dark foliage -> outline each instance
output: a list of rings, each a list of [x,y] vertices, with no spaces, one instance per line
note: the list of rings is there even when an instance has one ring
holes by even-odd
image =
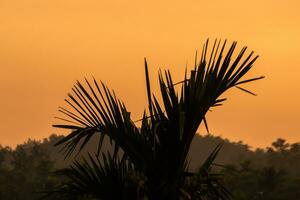
[[[223,172],[226,176],[225,183],[233,194],[236,200],[241,200],[255,199],[262,200],[275,200],[298,199],[300,198],[300,175],[299,171],[300,163],[300,158],[299,143],[289,144],[283,139],[279,138],[269,147],[265,150],[259,149],[256,150],[251,157],[245,158],[239,161],[239,164],[229,165]]]
[[[199,156],[193,160],[201,158],[206,154],[207,149],[213,149],[214,145],[222,142],[223,144],[216,162],[225,164],[227,168],[219,167],[213,167],[209,168],[209,176],[203,176],[203,170],[199,169],[199,175],[194,176],[190,176],[186,179],[183,187],[187,194],[191,194],[192,199],[197,199],[199,194],[203,193],[207,194],[210,190],[207,190],[208,181],[212,181],[212,184],[219,184],[213,180],[220,181],[232,194],[236,200],[249,200],[253,199],[266,200],[276,200],[299,199],[300,195],[300,159],[299,143],[288,144],[284,141],[285,147],[283,151],[274,144],[283,139],[277,140],[272,145],[266,149],[257,149],[253,152],[241,143],[234,143],[218,137],[208,136],[203,137],[197,136],[194,144]],[[11,200],[33,200],[41,197],[41,191],[48,190],[55,190],[58,183],[72,184],[71,179],[63,179],[58,180],[53,177],[51,172],[55,169],[51,166],[68,166],[68,160],[62,163],[62,159],[53,146],[53,144],[64,137],[54,135],[42,142],[38,142],[30,140],[14,150],[8,147],[0,147],[0,199]],[[134,172],[123,176],[127,183],[125,190],[143,197],[145,184],[144,179],[141,175]],[[62,195],[57,192],[57,196],[52,196],[53,200],[71,199],[74,200],[78,194],[71,197]],[[23,167],[16,167],[14,163],[20,163]],[[200,159],[196,163],[202,163],[206,160]],[[136,185],[139,185],[140,190],[136,191]],[[32,151],[38,151],[39,153],[30,154]],[[109,189],[107,193],[113,192]],[[110,171],[117,170],[112,168]],[[111,169],[108,165],[106,168]]]
[[[54,169],[53,166],[54,162],[50,158],[47,149],[44,149],[39,142],[29,140],[28,142],[22,145],[18,145],[14,151],[8,147],[0,147],[0,199],[7,200],[28,200],[37,199],[42,196],[38,191],[46,190],[51,188],[59,182],[55,177],[51,177],[50,172]]]
[[[97,193],[94,188],[104,187],[99,180],[99,176],[105,180],[110,174],[108,169],[122,169],[124,163],[134,166],[135,171],[144,177],[146,196],[150,199],[189,199],[197,193],[199,198],[229,199],[230,195],[218,181],[217,177],[210,173],[211,166],[219,149],[219,145],[213,151],[202,166],[197,181],[201,180],[201,185],[206,184],[206,192],[202,191],[204,187],[189,192],[184,189],[189,176],[193,173],[188,171],[188,155],[192,141],[200,124],[204,123],[207,129],[206,113],[215,106],[220,106],[226,99],[220,96],[225,92],[234,87],[251,94],[255,94],[239,86],[243,84],[264,78],[260,77],[243,80],[244,76],[252,67],[257,58],[252,52],[243,59],[246,50],[246,46],[233,59],[236,41],[226,50],[226,41],[223,43],[215,41],[210,54],[208,54],[208,41],[204,44],[199,64],[196,55],[195,68],[188,74],[186,73],[179,90],[176,89],[170,71],[159,72],[160,97],[162,102],[151,92],[150,81],[147,63],[145,59],[146,84],[148,101],[148,112],[144,112],[140,127],[132,120],[126,107],[106,85],[95,80],[90,83],[87,79],[85,84],[78,81],[66,100],[69,108],[60,108],[59,111],[64,114],[63,120],[65,124],[54,125],[54,127],[71,130],[70,134],[58,142],[57,145],[62,145],[67,158],[79,147],[80,152],[95,135],[100,136],[96,158],[101,150],[104,137],[106,137],[113,141],[114,151],[111,156],[108,152],[103,160],[96,165],[94,159],[90,159],[91,164],[86,161],[82,163],[76,162],[69,169],[62,171],[71,180],[83,180],[75,185],[62,184],[59,190],[66,193],[87,195],[103,199],[111,199],[104,193]],[[122,174],[116,178],[111,176],[111,180],[115,180],[117,185],[124,180]],[[119,162],[119,149],[123,154],[123,158],[126,162]],[[119,194],[123,194],[124,185],[119,187]],[[110,158],[109,163],[106,168],[106,158]]]

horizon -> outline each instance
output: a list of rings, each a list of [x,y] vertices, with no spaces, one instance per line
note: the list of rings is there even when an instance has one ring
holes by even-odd
[[[224,141],[228,142],[231,144],[239,144],[247,146],[249,151],[253,151],[254,152],[256,150],[261,149],[265,151],[269,149],[266,148],[272,147],[272,143],[276,141],[278,140],[276,139],[284,139],[286,144],[290,145],[296,143],[300,144],[300,141],[292,142],[292,143],[287,140],[286,141],[285,138],[275,138],[270,144],[265,146],[266,147],[254,147],[248,144],[241,140],[237,141],[234,141],[228,138],[224,137],[220,135],[208,134],[201,134],[197,133],[198,137],[202,137],[203,138],[208,137],[219,138]],[[12,148],[10,149],[15,150],[17,146],[21,145],[19,146],[25,145],[29,142],[34,142],[43,143],[45,139],[46,140],[51,138],[50,137],[54,135],[57,136],[67,136],[65,135],[52,134],[47,137],[42,138],[38,139],[32,138],[26,138],[28,139],[14,146],[4,145],[0,143],[0,147],[4,148],[7,147]],[[57,146],[53,146],[53,148],[60,148]]]
[[[254,0],[249,6],[235,0],[225,2],[169,1],[164,2],[154,1],[139,2],[135,1],[120,2],[116,1],[101,1],[89,0],[84,2],[79,0],[42,2],[35,0],[21,2],[13,1],[2,2],[0,9],[0,38],[1,42],[0,63],[2,74],[0,85],[2,96],[0,103],[1,114],[0,118],[2,130],[0,137],[0,144],[14,147],[30,138],[39,140],[54,134],[64,134],[51,126],[58,122],[53,118],[58,115],[57,107],[65,105],[64,100],[76,80],[94,77],[107,83],[126,104],[134,119],[140,119],[146,104],[146,95],[143,58],[147,57],[154,94],[158,92],[157,72],[159,68],[170,69],[177,81],[181,81],[186,66],[193,67],[195,51],[199,51],[208,37],[212,42],[215,38],[228,39],[228,44],[238,40],[237,50],[248,45],[248,52],[253,51],[260,56],[249,75],[254,77],[263,75],[267,78],[244,86],[259,95],[254,97],[235,89],[225,95],[228,99],[224,105],[207,114],[210,132],[233,141],[241,141],[253,147],[266,147],[278,138],[283,138],[292,143],[300,141],[300,128],[299,119],[300,107],[296,105],[300,99],[300,86],[298,82],[300,61],[300,26],[299,2],[295,0],[280,2]],[[199,129],[202,135],[206,133],[203,127]]]

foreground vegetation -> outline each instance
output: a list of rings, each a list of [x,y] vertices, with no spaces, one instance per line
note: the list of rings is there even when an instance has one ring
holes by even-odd
[[[236,88],[248,93],[254,94],[240,86],[264,78],[263,76],[245,79],[245,75],[252,69],[254,63],[258,57],[246,52],[246,47],[242,48],[235,57],[236,41],[227,48],[226,43],[216,40],[210,49],[208,41],[204,44],[199,63],[196,56],[194,67],[189,73],[185,72],[184,77],[180,82],[174,82],[170,70],[158,72],[160,90],[159,95],[152,94],[147,62],[145,58],[145,74],[148,105],[141,120],[141,126],[137,124],[132,118],[124,103],[102,82],[85,80],[85,84],[78,81],[66,98],[67,106],[59,109],[63,116],[58,118],[63,121],[54,127],[70,130],[69,134],[55,145],[63,145],[66,157],[71,156],[76,148],[83,149],[93,136],[99,136],[98,151],[90,153],[87,159],[76,161],[68,168],[60,170],[58,174],[67,178],[57,189],[48,193],[58,197],[73,198],[90,197],[98,199],[148,199],[152,200],[207,199],[220,199],[224,200],[231,199],[231,194],[222,184],[217,173],[212,171],[213,163],[221,147],[220,143],[215,147],[201,166],[199,172],[195,173],[189,169],[189,159],[188,154],[195,135],[200,125],[204,124],[208,130],[206,113],[215,107],[223,104],[227,100],[223,96],[229,89]],[[110,139],[114,152],[104,152],[99,156],[104,138]]]

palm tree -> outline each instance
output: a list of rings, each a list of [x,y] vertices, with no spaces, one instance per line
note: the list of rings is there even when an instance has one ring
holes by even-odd
[[[194,69],[189,74],[185,72],[184,80],[174,84],[170,71],[159,71],[159,79],[161,103],[151,91],[150,81],[147,62],[145,58],[145,68],[148,108],[144,113],[140,128],[132,118],[123,102],[116,97],[115,93],[104,84],[96,81],[95,79],[91,82],[87,80],[85,85],[78,81],[66,100],[71,109],[62,108],[58,110],[65,115],[65,124],[54,125],[54,127],[72,130],[70,134],[56,144],[63,145],[67,156],[71,155],[78,145],[81,151],[94,135],[100,135],[98,150],[100,150],[104,137],[108,137],[114,146],[114,154],[104,154],[104,164],[98,163],[91,156],[90,161],[81,164],[77,162],[68,170],[69,177],[77,177],[76,185],[71,192],[79,191],[104,200],[106,195],[96,194],[93,190],[97,184],[103,185],[100,180],[107,171],[112,168],[122,168],[123,172],[118,175],[117,182],[127,185],[125,179],[131,179],[132,174],[139,174],[143,182],[144,193],[150,199],[159,199],[174,200],[182,198],[192,198],[192,194],[185,190],[185,185],[191,174],[188,170],[187,158],[191,143],[201,123],[207,127],[206,114],[213,107],[221,105],[226,99],[220,96],[225,92],[233,87],[249,93],[253,93],[239,86],[262,78],[262,76],[245,80],[241,80],[252,67],[258,56],[253,56],[253,51],[244,58],[247,47],[242,48],[233,60],[233,56],[237,43],[233,42],[226,53],[226,42],[215,41],[208,56],[208,41],[204,44],[199,64],[196,56]],[[208,176],[212,163],[221,147],[217,146],[205,163],[202,175],[209,178],[201,180],[211,192],[201,193],[199,199],[225,199],[229,198],[227,191],[214,179]],[[175,88],[177,84],[181,84],[179,89]],[[212,193],[219,198],[212,198]],[[68,186],[73,185],[69,182]]]

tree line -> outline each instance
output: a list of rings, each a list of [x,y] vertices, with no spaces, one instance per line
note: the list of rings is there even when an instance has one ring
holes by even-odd
[[[275,141],[267,148],[251,150],[248,145],[238,142],[234,142],[210,135],[204,136],[197,135],[190,153],[196,161],[193,165],[203,162],[206,154],[206,150],[213,147],[221,142],[223,145],[215,162],[223,166],[214,168],[219,172],[221,172],[223,185],[230,191],[236,200],[248,200],[252,199],[267,200],[275,200],[298,199],[300,196],[300,173],[298,169],[300,168],[300,147],[299,143],[288,144],[285,140],[280,138]],[[42,141],[28,140],[26,143],[18,145],[15,149],[8,147],[0,146],[0,199],[11,200],[27,200],[38,199],[46,194],[42,192],[54,189],[63,180],[53,174],[54,171],[62,167],[67,167],[71,161],[65,160],[57,154],[57,150],[54,146],[63,136],[53,135]],[[51,199],[58,199],[56,196]]]

